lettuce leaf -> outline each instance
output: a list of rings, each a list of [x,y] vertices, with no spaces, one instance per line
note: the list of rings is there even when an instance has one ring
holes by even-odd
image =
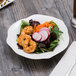
[[[22,19],[22,23],[20,29],[20,34],[22,30],[24,27],[31,25],[29,23],[23,20]]]

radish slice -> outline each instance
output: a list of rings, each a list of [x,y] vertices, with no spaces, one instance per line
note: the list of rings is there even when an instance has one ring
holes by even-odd
[[[44,27],[39,30],[42,31],[44,30],[47,31],[50,36],[50,33],[49,28]]]
[[[40,31],[39,33],[42,37],[40,41],[45,41],[49,36],[47,32],[48,31],[42,30],[44,31]]]
[[[45,27],[44,27],[39,30],[48,30],[49,32],[49,28]]]
[[[40,41],[42,37],[41,36],[39,33],[35,32],[32,36],[35,41]]]

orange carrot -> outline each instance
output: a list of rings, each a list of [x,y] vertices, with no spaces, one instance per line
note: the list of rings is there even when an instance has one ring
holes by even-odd
[[[36,24],[34,25],[34,29],[33,34],[36,30]]]
[[[43,27],[45,27],[45,25],[41,24],[36,27],[36,32],[40,32],[38,31]]]
[[[53,28],[55,24],[53,23],[52,23],[48,25],[48,27],[52,26]]]
[[[35,29],[36,32],[40,32],[38,31],[43,27],[47,27],[48,29],[51,25],[52,27],[56,24],[52,23],[50,25],[50,22],[45,22],[45,23],[38,25]]]

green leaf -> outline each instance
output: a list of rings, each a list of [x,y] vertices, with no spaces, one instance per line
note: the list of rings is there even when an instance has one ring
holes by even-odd
[[[49,48],[41,48],[39,49],[43,52],[46,52],[53,51]]]
[[[43,54],[45,51],[45,49],[44,48],[40,48],[40,49],[42,52]]]
[[[56,34],[57,38],[63,33],[61,30],[60,31],[56,23],[52,21],[51,20],[50,24],[53,23],[55,24],[52,31],[53,32]]]
[[[18,43],[18,39],[16,39],[17,44]]]
[[[53,29],[52,32],[56,34],[57,38],[61,35],[62,31],[61,31],[57,29]]]
[[[41,52],[34,52],[37,54],[43,53]]]
[[[21,36],[19,35],[21,34],[17,34],[17,37]]]
[[[50,33],[51,31],[52,26],[49,27]]]
[[[55,40],[50,43],[50,47],[49,50],[53,50],[58,44],[60,40],[58,39]]]
[[[59,30],[59,29],[56,23],[52,21],[51,20],[50,24],[53,23],[55,24],[53,28],[54,30],[54,28],[58,30]]]
[[[50,43],[50,47],[48,48],[43,48],[37,47],[34,53],[38,54],[46,52],[53,51],[53,50],[58,44],[60,40],[58,39],[55,40]]]
[[[22,21],[21,27],[20,30],[20,34],[22,30],[24,27],[31,25],[29,23],[23,20]]]
[[[50,43],[50,47],[49,48],[41,47],[42,48],[38,47],[39,44],[37,42],[37,48],[35,52],[33,52],[37,54],[42,53],[52,51],[53,51],[53,50],[58,44],[60,40],[58,39],[59,37],[63,32],[60,30],[59,29],[57,25],[57,24],[52,21],[51,20],[50,24],[53,23],[56,25],[52,28],[54,29],[49,31],[53,32],[57,37],[58,38]],[[48,28],[51,29],[51,27]]]

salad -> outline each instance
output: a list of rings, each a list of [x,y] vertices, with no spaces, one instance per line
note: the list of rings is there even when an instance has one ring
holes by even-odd
[[[16,39],[18,47],[21,49],[22,49],[27,53],[36,53],[37,54],[46,52],[53,51],[53,50],[58,44],[60,40],[59,39],[60,35],[63,33],[59,28],[57,24],[53,21],[45,22],[42,24],[38,21],[32,20],[32,19],[28,21],[30,22],[27,22],[23,20],[22,19],[22,23],[20,28],[20,32],[21,33],[17,34],[17,41]]]

